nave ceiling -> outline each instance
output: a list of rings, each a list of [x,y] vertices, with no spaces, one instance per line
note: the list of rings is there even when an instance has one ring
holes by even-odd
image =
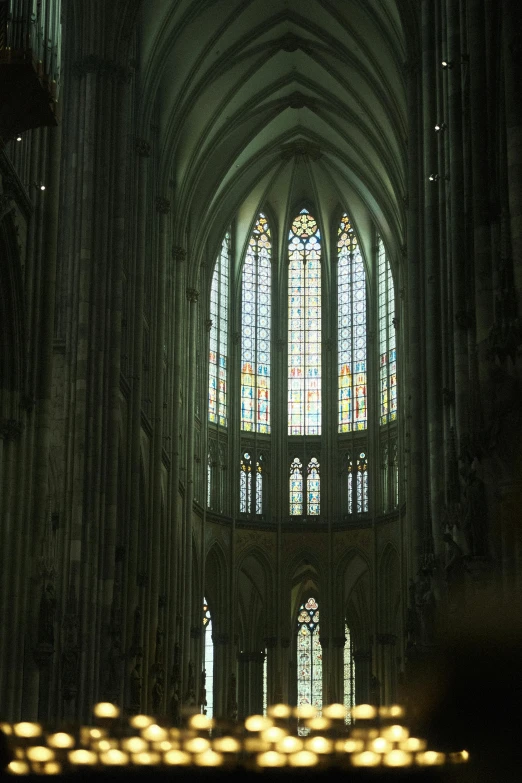
[[[144,100],[144,134],[151,123],[159,126],[164,193],[171,187],[179,243],[187,247],[189,258],[203,260],[207,252],[214,254],[229,223],[237,215],[237,249],[240,257],[258,209],[267,207],[279,226],[289,219],[291,211],[304,202],[316,209],[324,231],[329,229],[335,209],[348,209],[368,253],[371,222],[376,225],[391,249],[403,244],[406,141],[407,128],[404,63],[407,58],[404,25],[413,19],[406,0],[351,0],[339,3],[328,0],[251,2],[228,0],[213,2],[153,0],[142,5],[140,51],[143,96],[154,96],[154,100]]]

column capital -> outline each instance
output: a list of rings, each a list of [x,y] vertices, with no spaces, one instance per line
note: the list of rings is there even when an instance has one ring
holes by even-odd
[[[332,638],[332,644],[334,648],[344,648],[346,642],[346,638],[343,634],[343,636],[337,636]]]
[[[271,649],[276,647],[277,645],[277,636],[268,636],[270,637],[265,637],[264,641],[267,649]]]
[[[171,204],[169,199],[163,197],[157,196],[156,199],[156,210],[161,214],[169,214]]]
[[[201,636],[202,627],[198,626],[191,626],[190,631],[190,637],[193,639],[199,639]]]
[[[186,257],[186,250],[180,246],[172,246],[172,257],[174,261],[183,262]]]
[[[135,143],[135,148],[136,154],[140,157],[150,157],[151,153],[151,146],[149,142],[142,138],[136,138]]]
[[[389,633],[381,633],[376,635],[376,639],[379,644],[386,645],[395,645],[397,640],[396,635]]]
[[[370,651],[366,650],[357,650],[359,651],[354,651],[353,656],[354,661],[357,662],[370,661],[371,659],[371,655]]]
[[[193,288],[187,288],[186,293],[187,298],[190,303],[196,303],[198,300],[199,296],[199,292],[197,289]]]
[[[328,636],[320,636],[319,640],[322,648],[324,649],[329,647],[330,641],[330,640]]]
[[[96,74],[100,76],[122,82],[127,82],[130,77],[130,69],[113,60],[104,58],[94,54],[89,54],[76,61],[73,65],[73,71],[77,78],[81,78],[90,73]]]

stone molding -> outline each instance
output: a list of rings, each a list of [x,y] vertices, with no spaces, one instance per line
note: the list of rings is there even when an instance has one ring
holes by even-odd
[[[180,246],[172,246],[172,257],[174,261],[183,262],[186,257],[186,250]]]

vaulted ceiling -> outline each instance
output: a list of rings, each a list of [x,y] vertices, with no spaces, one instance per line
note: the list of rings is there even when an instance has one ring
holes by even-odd
[[[196,259],[214,251],[231,219],[237,217],[238,244],[242,246],[261,205],[281,224],[298,205],[311,205],[326,230],[337,207],[349,210],[364,244],[369,242],[372,221],[392,248],[403,242],[406,144],[406,103],[403,64],[407,57],[405,34],[406,0],[220,0],[150,0],[142,5],[140,55],[144,77],[141,87],[150,108],[145,120],[159,125],[165,190],[173,182],[174,210],[179,239]]]

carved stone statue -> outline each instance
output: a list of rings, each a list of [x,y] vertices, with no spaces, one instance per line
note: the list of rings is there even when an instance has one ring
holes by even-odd
[[[235,673],[231,673],[229,683],[227,703],[227,717],[233,721],[237,721],[238,713],[238,705],[236,697],[237,687],[236,677]]]
[[[56,601],[54,587],[51,582],[47,582],[42,590],[39,609],[38,622],[38,644],[48,645],[54,648],[54,624],[56,605]]]

